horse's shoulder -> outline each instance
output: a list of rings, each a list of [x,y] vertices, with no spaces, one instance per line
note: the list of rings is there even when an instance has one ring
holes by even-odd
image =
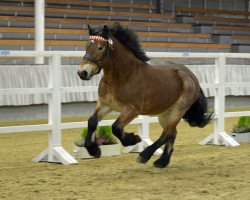
[[[106,82],[104,78],[102,78],[99,83],[98,92],[100,97],[106,96],[110,91],[110,85]]]

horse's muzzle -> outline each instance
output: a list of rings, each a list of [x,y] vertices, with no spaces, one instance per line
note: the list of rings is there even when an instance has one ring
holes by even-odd
[[[81,71],[79,71],[77,72],[80,78],[80,79],[85,80],[89,80],[90,78],[90,77],[87,71],[85,70]]]

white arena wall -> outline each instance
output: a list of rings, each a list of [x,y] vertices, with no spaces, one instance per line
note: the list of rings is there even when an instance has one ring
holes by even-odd
[[[0,121],[14,121],[34,119],[42,119],[47,118],[48,114],[47,110],[48,96],[47,94],[11,94],[9,95],[0,95]],[[1,62],[5,64],[0,65],[0,89],[17,88],[41,88],[48,87],[49,77],[48,75],[49,69],[48,65],[31,65],[29,59],[28,64],[21,63],[23,64],[8,64],[7,65],[2,56]],[[62,117],[84,116],[88,116],[94,111],[95,102],[98,97],[96,90],[95,92],[74,92],[62,93],[61,102],[62,100]],[[184,58],[152,58],[151,63],[165,63],[169,61],[185,64],[197,77],[201,83],[214,83],[215,79],[214,64],[214,60],[200,59],[194,61],[186,59],[185,53],[180,53]],[[80,65],[64,63],[62,66],[62,87],[93,86],[98,86],[102,74],[95,76],[89,81],[83,81],[78,78],[77,70]],[[225,73],[225,82],[250,82],[250,68],[248,64],[250,59],[246,60],[242,62],[242,59],[235,59],[227,65]],[[250,107],[250,87],[225,87],[226,103],[226,107]],[[213,107],[214,97],[214,88],[204,88],[204,94],[208,97],[209,107]],[[79,57],[79,64],[82,57]],[[207,54],[203,54],[205,59]]]
[[[48,95],[42,94],[20,94],[16,95],[0,95],[0,121],[16,121],[38,119],[46,119],[48,116]],[[9,88],[15,88],[46,87],[48,79],[46,72],[47,71],[46,66],[39,66],[33,67],[27,66],[9,66],[5,65],[0,67],[0,89]],[[90,116],[94,110],[95,106],[95,102],[98,96],[97,92],[79,93],[68,93],[62,94],[62,117],[71,117]],[[225,107],[250,107],[250,88],[238,87],[240,88],[226,88],[226,98]],[[81,81],[76,73],[78,66],[74,65],[70,66],[63,66],[62,71],[63,75],[62,86],[79,86],[98,85],[101,75],[94,77],[89,81]],[[250,67],[246,65],[239,66],[235,65],[231,65],[228,69],[227,78],[228,76],[227,82],[235,82],[239,81],[250,82]],[[214,81],[213,72],[213,65],[192,65],[194,66],[187,65],[196,75],[200,82],[207,83]],[[213,89],[205,88],[204,92],[207,98],[209,107],[212,108],[214,105],[214,93]],[[6,81],[3,85],[2,81]]]
[[[37,88],[48,87],[48,66],[44,65],[0,65],[0,89],[15,88]],[[14,95],[0,96],[0,106],[18,106],[38,104],[48,104],[48,97],[44,94],[12,94]],[[98,86],[99,82],[101,78],[102,74],[95,76],[89,81],[84,81],[80,80],[77,74],[77,71],[79,67],[78,65],[69,65],[65,66],[62,66],[62,87],[91,86]],[[227,65],[227,68],[225,76],[225,82],[250,82],[250,69],[249,65]],[[214,70],[214,65],[200,64],[196,65],[186,65],[197,77],[200,83],[212,83],[215,81]],[[78,93],[66,93],[62,94],[62,103],[79,102],[92,102],[97,100],[98,96],[96,92],[81,93],[77,92]],[[232,88],[228,87],[225,92],[226,96],[250,96],[250,88],[238,87],[240,88]],[[214,92],[213,88],[204,88],[204,94],[208,97],[214,97]]]

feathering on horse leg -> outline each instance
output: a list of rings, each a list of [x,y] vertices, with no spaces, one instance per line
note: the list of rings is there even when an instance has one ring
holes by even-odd
[[[95,133],[98,123],[96,112],[89,118],[88,123],[88,130],[84,145],[90,155],[95,157],[98,158],[101,156],[101,152],[100,149],[97,144],[95,138]]]
[[[165,141],[161,136],[158,140],[151,145],[147,147],[140,153],[139,154],[138,159],[137,157],[137,162],[145,164],[143,163],[145,163],[151,158],[155,151],[159,148],[164,144],[165,144]]]
[[[154,166],[159,168],[163,168],[165,167],[169,164],[171,156],[173,151],[173,147],[177,132],[176,127],[180,121],[183,116],[190,107],[192,105],[194,97],[195,97],[195,92],[194,90],[192,94],[192,87],[190,87],[191,83],[187,84],[184,84],[184,89],[181,96],[172,108],[159,116],[159,121],[161,125],[164,129],[163,134],[166,139],[166,144],[163,153],[159,159],[154,162]]]
[[[169,164],[170,160],[173,150],[174,143],[177,133],[176,127],[180,121],[183,114],[187,110],[183,108],[182,100],[179,100],[171,110],[159,115],[159,121],[161,125],[163,128],[163,132],[161,136],[163,138],[164,138],[165,143],[165,147],[163,152],[159,159],[157,159],[154,163],[154,167],[163,168],[167,166]]]
[[[137,161],[141,163],[145,163],[149,160],[156,150],[162,146],[164,144],[168,145],[166,146],[164,150],[163,154],[159,160],[153,165],[160,168],[166,167],[169,162],[171,154],[172,154],[174,141],[176,136],[176,127],[177,125],[188,108],[189,104],[192,104],[184,97],[186,96],[182,96],[176,103],[176,104],[164,112],[159,115],[158,117],[160,125],[163,127],[163,131],[160,137],[157,141],[140,153],[138,158]]]
[[[128,109],[124,109],[124,110],[112,126],[112,131],[115,136],[120,140],[123,146],[127,146],[134,145],[140,142],[141,142],[141,138],[133,133],[128,133],[124,132],[124,127],[134,119],[138,114],[133,110]]]
[[[156,141],[151,145],[144,149],[139,155],[137,159],[137,162],[141,163],[145,163],[151,158],[155,151],[159,148],[164,144],[166,143],[166,140],[164,139],[165,135],[164,131],[163,132],[159,139]],[[171,111],[166,111],[158,116],[159,122],[163,129],[164,130],[166,128],[169,122],[169,118]]]
[[[169,128],[168,130],[164,130],[160,138],[155,142],[151,145],[144,149],[139,155],[137,159],[137,162],[141,163],[145,163],[151,158],[155,151],[163,145],[167,143],[167,142],[174,141],[176,132],[175,131],[175,127],[173,128]],[[164,148],[164,151],[161,157],[163,159],[157,162],[163,162],[158,164],[160,165],[158,167],[157,165],[157,163],[153,166],[157,167],[163,168],[168,159],[170,159],[171,153],[171,149],[173,149],[173,144],[172,142],[172,147],[170,146],[165,150]],[[168,153],[169,151],[170,153]],[[161,166],[163,167],[160,167]]]
[[[160,168],[164,168],[165,167],[169,164],[172,153],[174,149],[173,148],[174,143],[176,136],[177,132],[176,128],[173,133],[174,134],[168,135],[168,136],[166,140],[166,142],[163,153],[162,154],[159,159],[157,159],[154,163],[154,167]]]
[[[88,123],[88,132],[85,141],[84,145],[90,155],[95,157],[98,158],[102,155],[101,154],[100,148],[99,148],[95,138],[95,132],[97,128],[98,122],[107,114],[111,111],[110,107],[106,105],[104,105],[99,101],[97,101],[96,109],[93,115],[89,118]]]

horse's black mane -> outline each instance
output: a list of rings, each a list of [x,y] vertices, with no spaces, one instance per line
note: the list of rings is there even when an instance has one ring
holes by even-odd
[[[142,50],[138,37],[134,30],[131,29],[127,27],[123,27],[118,23],[114,23],[113,25],[107,26],[101,26],[95,29],[91,29],[89,26],[90,34],[93,35],[99,35],[107,39],[108,39],[109,35],[108,37],[109,33],[117,39],[130,50],[131,50],[136,57],[140,60],[145,62],[150,60],[147,56],[144,50]]]
[[[134,30],[131,29],[127,27],[123,27],[118,23],[116,23],[110,27],[110,31],[113,36],[117,39],[124,45],[133,52],[136,57],[141,60],[145,62],[150,60],[147,56],[144,50],[142,50],[138,37]]]

